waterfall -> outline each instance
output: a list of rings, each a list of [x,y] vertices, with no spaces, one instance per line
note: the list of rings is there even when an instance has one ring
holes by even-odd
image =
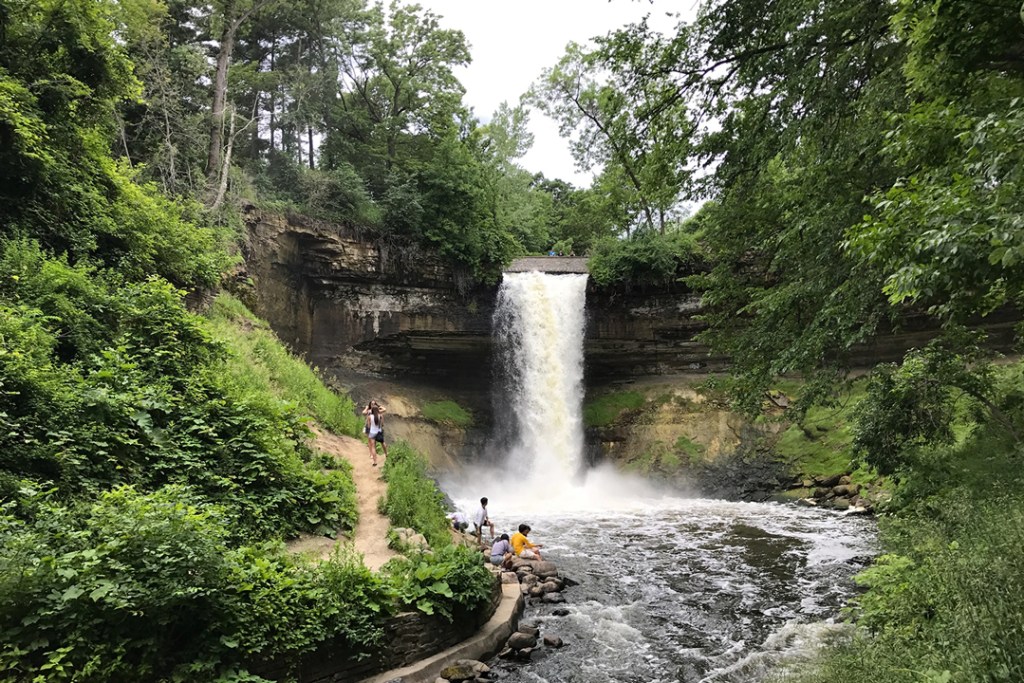
[[[504,273],[498,296],[493,325],[497,354],[496,415],[507,451],[504,466],[507,472],[538,487],[545,482],[555,485],[564,484],[578,474],[583,463],[582,399],[583,393],[583,347],[586,274]]]

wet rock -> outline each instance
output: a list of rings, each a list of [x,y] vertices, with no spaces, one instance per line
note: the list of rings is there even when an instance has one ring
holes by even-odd
[[[513,657],[515,652],[511,647],[505,647],[499,652],[497,656],[502,659],[509,659]]]
[[[542,578],[547,578],[557,576],[558,572],[556,565],[552,562],[548,561],[533,561],[532,565],[533,573]]]
[[[831,503],[834,508],[840,510],[846,510],[850,508],[850,503],[849,499],[842,497],[836,497]]]
[[[440,672],[440,676],[444,679],[456,683],[475,679],[477,674],[472,665],[466,663],[458,662],[443,668]]]
[[[524,585],[531,587],[539,583],[540,579],[536,576],[532,574],[528,574],[520,578],[520,582]]]
[[[814,499],[810,498],[801,498],[796,501],[798,505],[809,507],[816,507],[817,503]]]
[[[491,669],[484,663],[478,660],[466,659],[458,659],[455,664],[460,664],[470,666],[477,675],[486,674],[490,673]]]
[[[515,584],[519,583],[519,580],[515,573],[511,572],[501,572],[501,584]]]
[[[535,636],[540,633],[540,627],[534,624],[520,624],[517,630],[522,633],[530,634]]]
[[[548,593],[544,594],[542,598],[542,602],[549,604],[558,604],[566,602],[565,596],[560,593],[555,593]]]
[[[507,642],[507,646],[515,650],[521,650],[535,647],[537,643],[537,635],[517,631],[510,636]]]
[[[553,581],[547,581],[540,585],[540,587],[543,593],[552,593],[561,591],[561,586],[559,582]]]
[[[521,584],[520,587],[521,594],[525,596],[530,594],[530,587],[524,584]]]
[[[543,586],[539,585],[534,585],[527,589],[528,595],[531,597],[542,597],[545,593]]]
[[[532,647],[528,647],[515,651],[513,657],[518,660],[523,661],[530,661],[534,648]]]
[[[551,615],[558,617],[568,616],[571,612],[567,609],[563,608],[559,608],[552,611]]]
[[[848,498],[858,494],[860,489],[859,485],[851,484],[847,484],[845,485],[838,485],[832,488],[832,492],[838,497],[846,497]]]
[[[543,643],[546,647],[559,648],[563,647],[564,644],[562,639],[560,637],[553,635],[545,635],[543,638]]]
[[[826,488],[831,488],[839,484],[840,480],[843,475],[839,474],[835,474],[828,476],[817,476],[813,479],[818,486]]]
[[[568,577],[560,577],[564,589],[565,588],[579,585],[580,583]]]
[[[819,487],[814,490],[813,495],[814,498],[824,498],[831,493],[831,488]]]

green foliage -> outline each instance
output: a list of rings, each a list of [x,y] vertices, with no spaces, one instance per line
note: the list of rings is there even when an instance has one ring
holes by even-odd
[[[0,557],[0,629],[6,646],[0,656],[0,680],[211,680],[256,658],[267,659],[306,651],[324,640],[337,639],[338,647],[366,656],[382,636],[377,617],[391,604],[390,592],[352,556],[339,556],[315,568],[290,557],[276,546],[231,549],[225,519],[216,507],[197,508],[190,489],[171,486],[145,495],[124,487],[102,494],[95,502],[66,506],[38,500],[31,523],[6,514],[0,517],[0,534],[6,551]]]
[[[439,614],[452,623],[457,615],[456,610],[461,610],[463,615],[470,613],[484,606],[490,599],[494,578],[484,565],[480,553],[468,547],[459,545],[449,545],[438,550],[390,560],[384,569],[389,585],[395,592],[400,607],[413,608],[429,615]]]
[[[590,275],[599,285],[631,288],[662,287],[671,286],[701,262],[696,235],[680,230],[674,230],[663,234],[652,231],[642,231],[628,239],[605,238],[592,244],[588,266]]]
[[[354,524],[355,506],[350,476],[339,472],[320,472],[305,444],[309,433],[293,406],[271,397],[263,387],[253,387],[248,374],[236,375],[223,345],[214,340],[204,319],[185,310],[182,293],[160,278],[124,284],[120,276],[46,257],[35,243],[20,241],[0,244],[0,325],[6,332],[0,357],[0,418],[4,425],[0,469],[9,479],[27,479],[42,488],[54,487],[63,499],[94,495],[125,482],[150,491],[170,483],[187,484],[206,501],[219,504],[233,521],[232,531],[245,538],[292,534],[299,530],[333,529]],[[21,497],[13,486],[6,493],[14,501]]]
[[[425,419],[465,429],[471,427],[473,423],[473,415],[454,401],[448,400],[428,401],[421,406],[421,414]]]
[[[229,352],[228,363],[237,381],[249,388],[278,396],[282,400],[296,403],[298,408],[332,431],[357,437],[362,433],[363,420],[359,416],[351,399],[327,389],[314,371],[300,359],[289,353],[265,323],[254,316],[240,301],[223,291],[216,298],[208,314],[215,335],[226,341]]]
[[[382,474],[387,482],[387,492],[382,501],[382,512],[387,515],[394,527],[411,528],[424,535],[434,550],[451,545],[450,526],[446,514],[442,494],[427,473],[427,465],[423,457],[403,442],[397,442],[390,445]]]
[[[927,445],[953,443],[956,437],[954,426],[965,418],[975,421],[990,419],[1019,439],[1016,424],[1020,420],[998,406],[994,369],[978,344],[980,336],[953,331],[948,336],[931,342],[925,349],[908,353],[900,366],[884,365],[876,369],[869,383],[867,396],[858,415],[854,445],[868,463],[884,474],[897,473],[905,467],[905,460],[915,448]],[[1014,404],[1019,404],[1019,391],[1014,391],[1002,397]]]
[[[826,476],[840,472],[844,473],[855,471],[860,475],[867,475],[859,472],[853,448],[854,428],[861,402],[865,394],[865,382],[859,381],[842,386],[826,405],[812,405],[801,411],[795,411],[794,423],[784,430],[772,448],[787,463],[794,474],[810,476]],[[800,393],[799,383],[784,384],[786,396]]]
[[[636,391],[627,391],[606,394],[586,402],[583,407],[583,414],[584,424],[588,427],[603,427],[608,426],[618,419],[623,412],[629,410],[636,410],[642,407],[646,400],[642,394]]]
[[[927,510],[888,524],[884,534],[890,551],[857,578],[867,591],[857,602],[853,614],[868,633],[830,652],[828,658],[812,673],[796,678],[802,683],[835,680],[836,676],[909,683],[923,680],[974,681],[1017,680],[1024,676],[1024,635],[1019,627],[1024,614],[1020,565],[1024,558],[1024,520],[1020,513],[1022,501],[1019,494],[1002,492],[977,500],[974,491],[962,489],[928,501]]]
[[[212,285],[229,261],[223,249],[224,234],[203,224],[192,204],[172,202],[159,195],[154,186],[136,183],[136,173],[126,164],[119,164],[110,157],[108,145],[115,107],[138,93],[138,85],[122,46],[113,36],[120,15],[117,2],[79,0],[47,2],[13,2],[5,4],[4,46],[0,54],[0,132],[11,141],[0,154],[0,209],[5,234],[33,237],[55,252],[68,254],[73,260],[89,257],[135,280],[156,273],[182,286]]]

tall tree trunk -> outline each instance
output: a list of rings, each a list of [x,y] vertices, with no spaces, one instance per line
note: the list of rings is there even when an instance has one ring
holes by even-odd
[[[276,92],[273,88],[270,90],[269,103],[269,108],[270,112],[269,123],[270,146],[269,148],[272,153],[275,148],[276,104]],[[271,46],[270,59],[270,70],[272,74],[275,68],[276,48],[277,39],[275,35]]]
[[[308,154],[308,164],[310,169],[314,169],[314,141],[313,130],[311,126],[307,126]]]
[[[227,92],[227,76],[234,45],[235,34],[239,25],[234,13],[235,4],[230,2],[225,9],[224,26],[220,37],[213,88],[213,96],[211,110],[211,127],[207,166],[207,176],[212,186],[220,178],[222,163],[223,133]]]
[[[215,211],[221,206],[226,195],[233,147],[235,134],[235,118],[233,108],[227,116],[230,120],[226,151],[224,157],[224,162],[222,166],[217,190],[215,198],[211,206],[211,210]]]

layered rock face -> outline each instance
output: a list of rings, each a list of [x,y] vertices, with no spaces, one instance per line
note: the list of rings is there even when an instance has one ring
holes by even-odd
[[[494,297],[493,288],[461,288],[458,284],[469,279],[442,263],[435,255],[397,247],[390,250],[373,245],[353,229],[293,215],[264,215],[252,209],[245,215],[248,228],[244,276],[252,283],[250,304],[271,324],[277,334],[314,365],[334,375],[350,370],[372,375],[428,378],[432,383],[489,382],[490,354],[490,322]]]
[[[491,324],[497,286],[464,286],[470,279],[432,254],[398,247],[389,250],[373,245],[355,229],[293,215],[268,215],[251,208],[246,215],[248,229],[243,280],[248,278],[250,303],[272,326],[277,334],[316,366],[332,374],[354,371],[386,377],[420,378],[434,385],[489,389],[491,368]],[[640,376],[721,369],[724,360],[710,355],[706,347],[692,340],[703,325],[693,317],[699,307],[699,297],[691,292],[630,293],[602,291],[592,286],[587,294],[586,375],[589,383]]]
[[[278,335],[317,367],[335,375],[349,370],[377,376],[424,380],[435,386],[470,388],[489,393],[491,372],[491,325],[497,286],[472,286],[466,273],[457,271],[435,254],[400,245],[385,248],[374,245],[354,228],[293,215],[263,214],[251,208],[245,215],[248,228],[243,279],[251,279],[250,303],[272,326]],[[587,293],[586,380],[589,386],[642,377],[723,370],[728,362],[694,339],[704,326],[699,319],[700,295],[682,287],[654,292],[625,292],[590,286]],[[899,334],[885,335],[854,352],[856,365],[898,359],[907,348],[924,344],[935,332],[926,321],[907,320]],[[1013,311],[990,315],[985,324],[996,346],[1008,345],[1017,316]],[[540,265],[553,262],[539,257]]]

